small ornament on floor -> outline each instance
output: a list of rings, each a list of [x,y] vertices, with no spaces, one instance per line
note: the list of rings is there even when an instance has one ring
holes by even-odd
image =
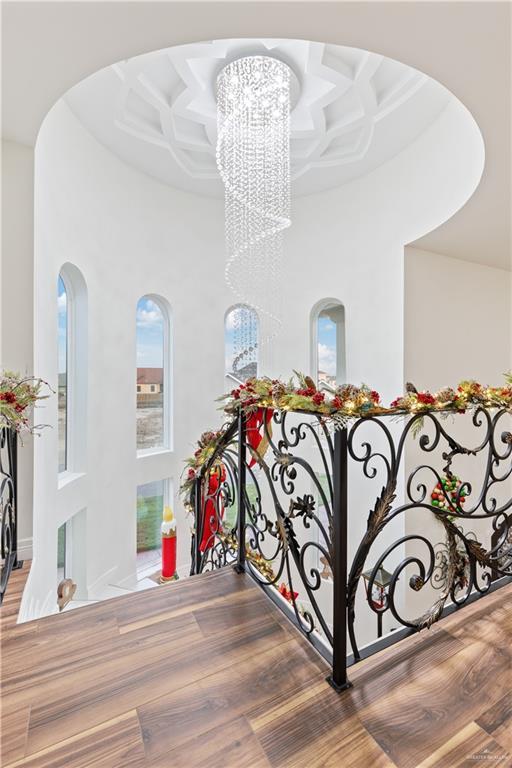
[[[65,578],[59,583],[57,591],[57,604],[59,608],[59,612],[63,611],[66,606],[71,602],[78,586],[69,578]]]

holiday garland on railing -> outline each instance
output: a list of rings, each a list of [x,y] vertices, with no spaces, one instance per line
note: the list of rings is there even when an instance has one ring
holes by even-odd
[[[5,426],[19,433],[25,432],[36,433],[46,425],[31,425],[29,418],[33,408],[37,402],[48,397],[52,391],[48,384],[40,378],[28,377],[9,371],[3,371],[0,375],[0,426]],[[49,394],[42,394],[44,389],[48,390]]]
[[[302,412],[318,415],[320,419],[332,422],[335,427],[345,426],[352,419],[368,416],[389,415],[393,416],[410,415],[421,416],[430,412],[436,412],[446,415],[453,413],[463,413],[468,409],[478,407],[512,409],[512,372],[505,375],[506,385],[501,387],[489,387],[472,380],[461,381],[456,389],[445,387],[437,392],[419,391],[408,383],[405,394],[397,398],[387,407],[382,405],[379,393],[366,385],[357,386],[346,384],[337,386],[332,394],[320,390],[309,376],[295,372],[295,376],[287,382],[268,378],[253,378],[220,398],[225,413],[233,416],[241,409],[249,416],[265,409]],[[229,425],[225,424],[218,432],[204,432],[200,439],[194,456],[188,459],[180,491],[184,500],[189,496],[194,480],[204,464],[213,456]],[[416,433],[422,428],[423,421],[420,417],[416,423]]]

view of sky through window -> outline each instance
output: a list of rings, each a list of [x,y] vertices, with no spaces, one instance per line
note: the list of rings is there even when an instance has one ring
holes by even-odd
[[[225,318],[224,340],[225,350],[225,372],[234,374],[239,380],[244,381],[257,375],[258,345],[259,323],[257,313],[252,307],[239,305],[230,309]]]
[[[137,365],[136,391],[137,395],[137,450],[162,447],[164,443],[164,342],[165,338],[164,327],[164,315],[158,304],[150,298],[143,297],[138,301],[136,317],[137,345],[136,353]]]
[[[317,332],[318,348],[318,371],[326,374],[330,377],[336,377],[336,364],[337,360],[336,345],[336,336],[337,328],[335,323],[325,314],[321,312],[318,317],[318,328]]]
[[[144,297],[138,301],[137,310],[137,367],[148,367],[163,368],[163,316],[161,311],[157,304],[149,298]]]

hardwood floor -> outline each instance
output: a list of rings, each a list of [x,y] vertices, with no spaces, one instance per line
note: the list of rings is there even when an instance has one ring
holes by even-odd
[[[9,584],[10,600],[2,609],[2,766],[66,768],[241,768],[453,768],[488,765],[512,768],[512,586],[504,588],[440,622],[437,626],[357,665],[350,671],[354,688],[339,696],[326,684],[327,665],[249,579],[228,569],[17,626],[12,617],[17,582]]]
[[[21,598],[30,569],[31,560],[26,560],[23,564],[22,568],[12,571],[0,610],[0,630],[4,630],[16,626],[17,618],[21,601]]]

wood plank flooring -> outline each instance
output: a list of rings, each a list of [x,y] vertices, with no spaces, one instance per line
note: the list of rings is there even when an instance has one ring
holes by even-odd
[[[16,625],[22,595],[30,569],[31,561],[25,560],[22,568],[12,571],[0,610],[0,630],[11,628]]]
[[[1,615],[2,641],[2,765],[6,768],[197,768],[455,768],[488,765],[512,768],[512,585],[439,622],[432,630],[419,634],[357,665],[350,671],[354,688],[339,696],[324,682],[328,667],[251,580],[228,569],[16,626],[16,594],[18,603],[27,570],[14,573]]]

